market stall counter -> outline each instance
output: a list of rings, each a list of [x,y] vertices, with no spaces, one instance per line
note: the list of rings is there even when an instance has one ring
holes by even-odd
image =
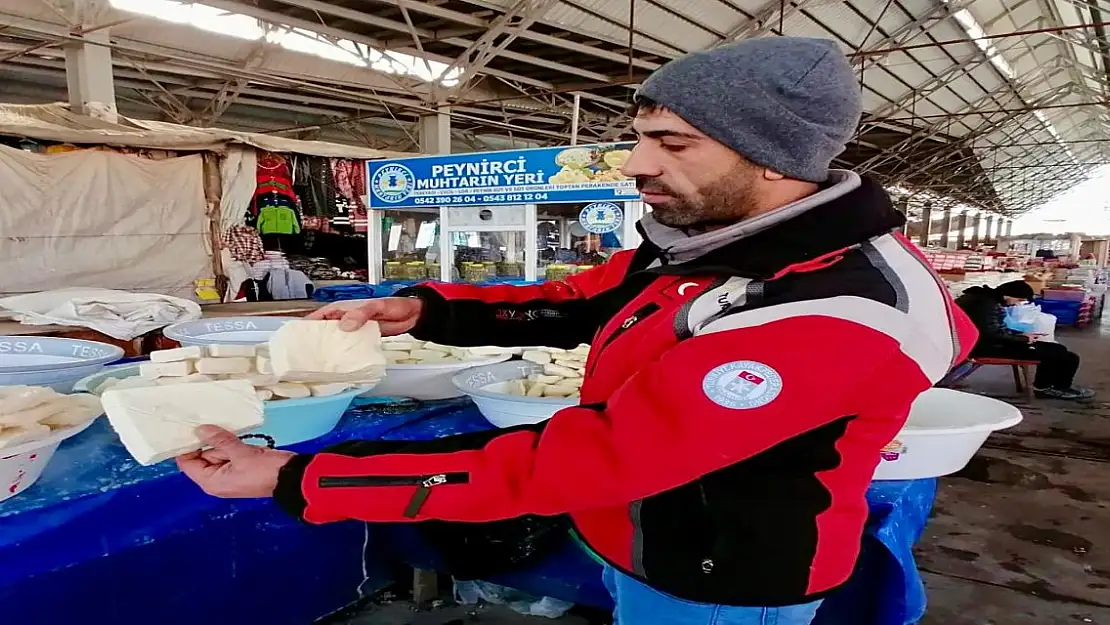
[[[47,625],[94,620],[117,624],[193,625],[200,614],[218,615],[220,622],[302,625],[389,585],[396,562],[435,569],[438,556],[418,538],[413,527],[346,523],[310,527],[286,516],[268,500],[221,500],[206,496],[167,462],[148,467],[137,466],[118,441],[103,418],[85,432],[64,444],[37,485],[0,505],[0,597],[6,621]],[[870,513],[861,561],[850,585],[827,600],[817,624],[906,625],[922,617],[926,597],[910,551],[925,526],[935,493],[935,479],[900,482],[875,482],[868,493]],[[484,430],[491,426],[467,399],[412,406],[367,403],[351,409],[335,432],[293,449],[312,451],[346,439],[419,440]],[[602,608],[610,607],[597,563],[569,540],[562,551],[534,565],[490,581],[535,593]]]

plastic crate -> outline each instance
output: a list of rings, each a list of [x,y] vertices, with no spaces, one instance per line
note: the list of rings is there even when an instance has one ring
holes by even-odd
[[[1034,300],[1040,307],[1042,312],[1056,316],[1058,325],[1076,325],[1078,321],[1083,303],[1079,301],[1061,301],[1040,299]]]

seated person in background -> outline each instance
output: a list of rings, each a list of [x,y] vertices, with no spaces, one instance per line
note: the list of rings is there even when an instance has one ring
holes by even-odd
[[[1029,302],[1035,297],[1032,287],[1024,281],[1012,281],[995,288],[979,286],[969,288],[956,300],[956,304],[968,315],[979,331],[979,339],[971,353],[971,357],[1019,359],[1039,362],[1033,386],[1037,397],[1072,400],[1087,399],[1094,396],[1093,391],[1073,386],[1073,380],[1080,363],[1080,357],[1059,343],[1037,341],[1035,335],[1019,333],[1008,329],[1004,323],[1006,307]]]

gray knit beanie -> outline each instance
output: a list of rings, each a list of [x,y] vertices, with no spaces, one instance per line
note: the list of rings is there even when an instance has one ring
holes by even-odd
[[[832,159],[842,152],[859,125],[862,107],[860,91],[854,73],[842,50],[831,40],[793,37],[771,37],[754,39],[691,54],[669,62],[646,79],[637,93],[637,98],[647,98],[679,115],[693,126],[757,164],[794,179],[815,182],[825,182]]]

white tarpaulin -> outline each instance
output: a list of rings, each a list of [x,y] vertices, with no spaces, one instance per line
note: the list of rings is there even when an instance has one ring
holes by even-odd
[[[72,287],[94,287],[164,294],[192,298],[195,280],[212,275],[207,239],[202,157],[197,155],[164,160],[149,160],[101,150],[86,150],[42,156],[0,145],[0,294],[17,294]]]

